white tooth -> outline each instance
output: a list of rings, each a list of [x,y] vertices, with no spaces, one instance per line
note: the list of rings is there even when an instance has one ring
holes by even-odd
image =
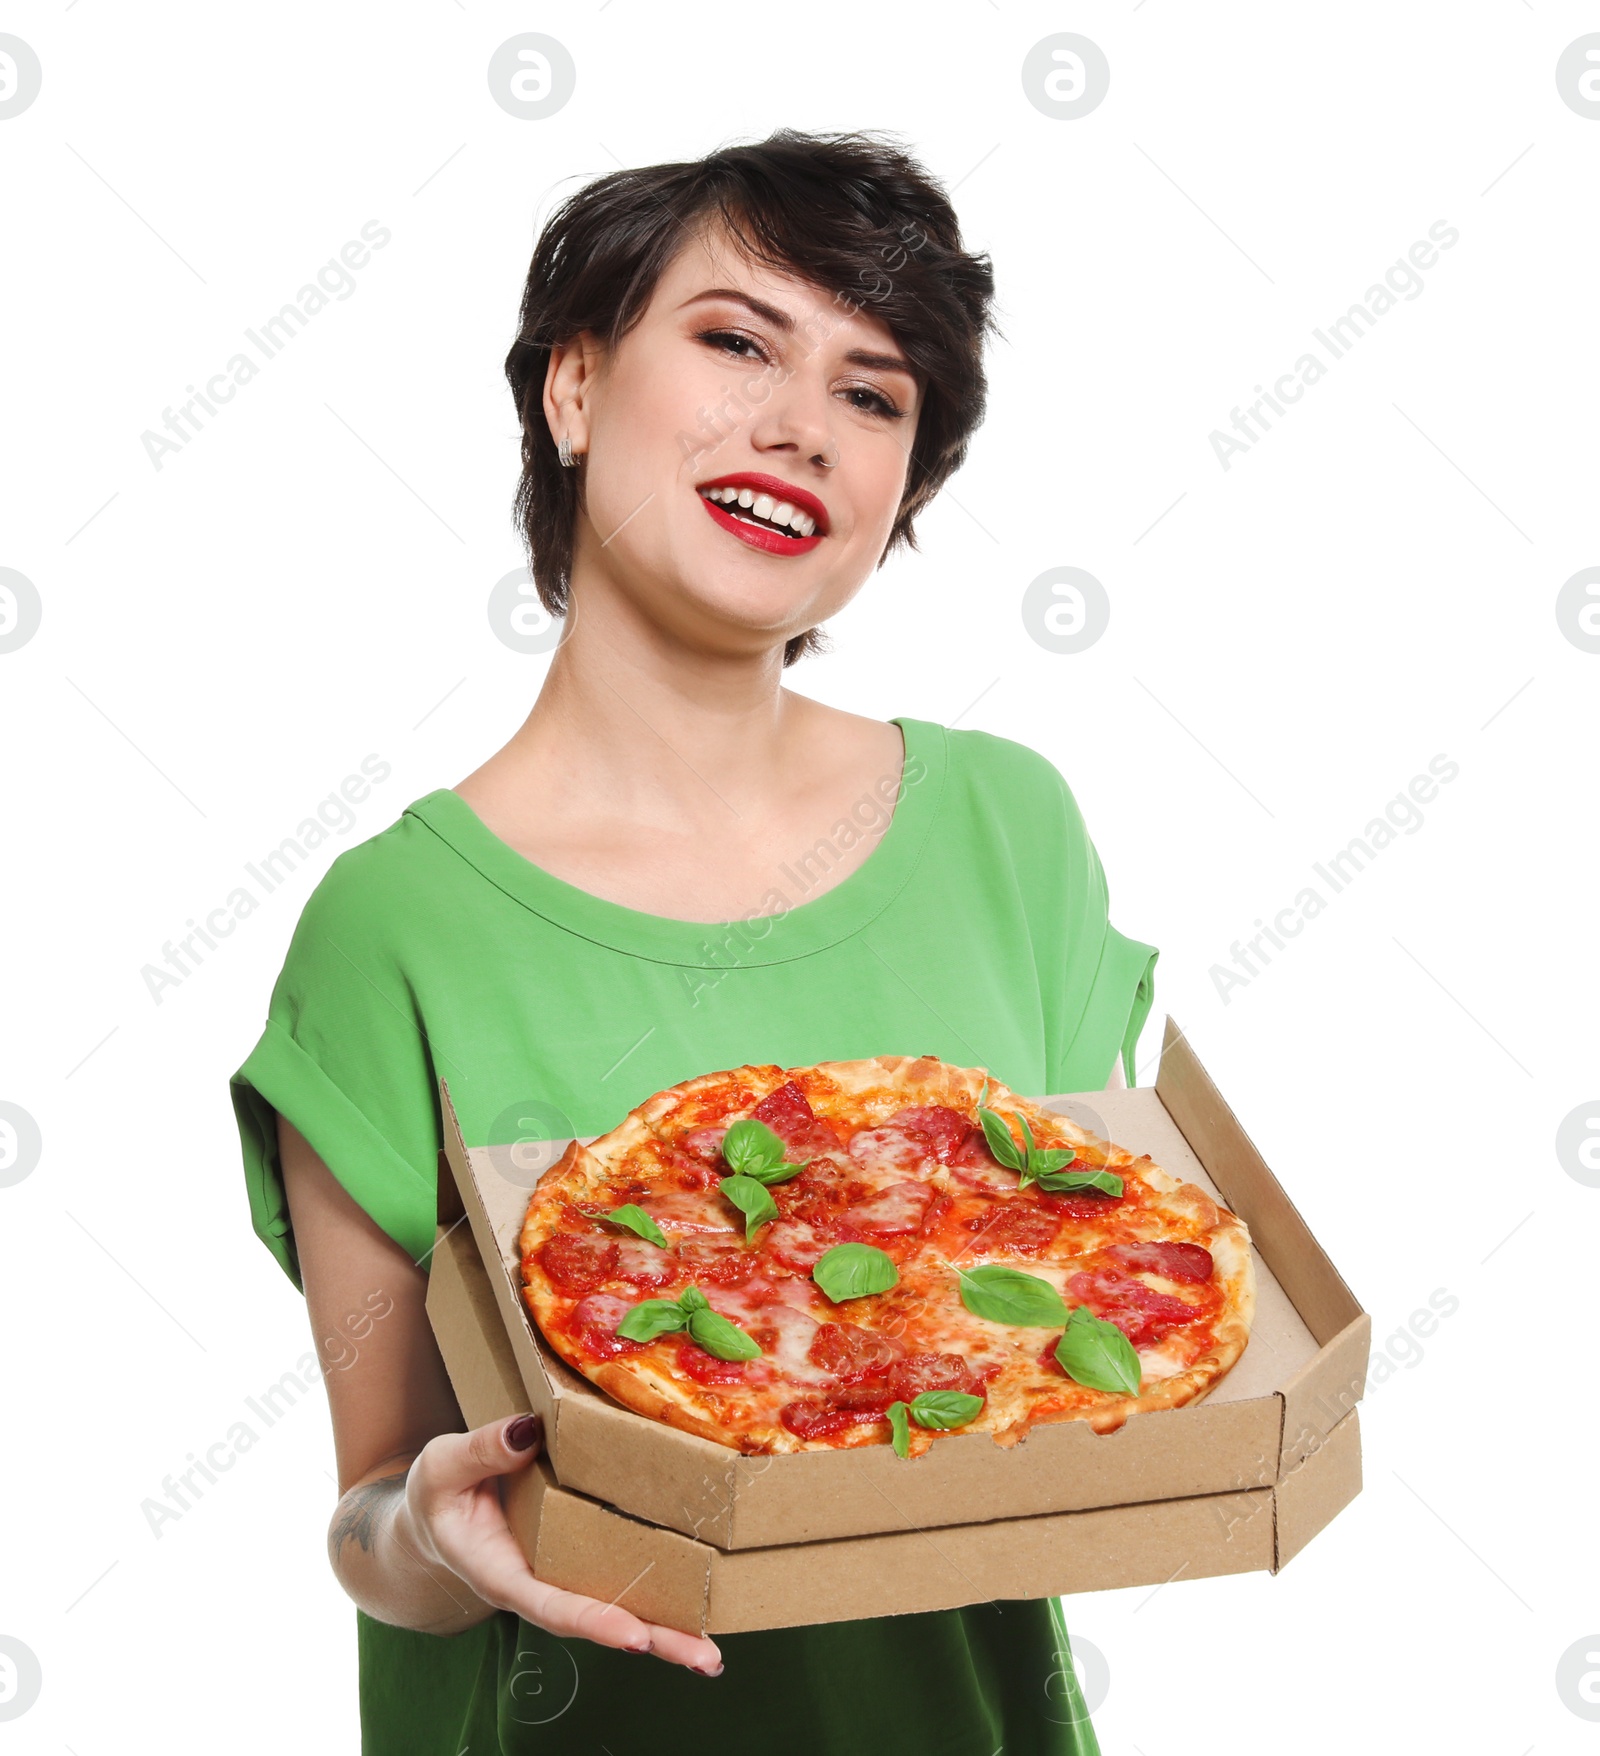
[[[770,519],[775,503],[773,496],[764,493],[755,497],[751,509],[757,517],[764,519]]]
[[[789,527],[803,537],[808,537],[812,534],[814,527],[814,522],[807,514],[797,512]]]
[[[752,506],[754,499],[754,491],[746,487],[738,490],[737,499],[740,506],[748,509]]]
[[[777,505],[769,515],[771,522],[780,526],[789,526],[797,510],[790,504],[785,502]]]
[[[724,503],[730,504],[737,500],[739,489],[730,486],[719,490],[719,496]]]

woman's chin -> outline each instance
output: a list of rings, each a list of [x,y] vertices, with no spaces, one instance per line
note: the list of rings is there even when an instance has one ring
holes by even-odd
[[[702,607],[701,612],[679,624],[680,632],[696,647],[710,655],[733,658],[750,658],[762,655],[815,625],[815,621],[797,619],[792,613],[763,617],[752,614],[747,605],[739,610],[720,607]]]
[[[634,550],[621,540],[599,597],[615,595],[673,639],[719,656],[754,656],[811,628],[839,611],[863,581],[841,582],[832,570],[819,567],[816,558],[787,561],[745,549],[711,528],[712,544],[681,533],[668,543]]]
[[[685,592],[669,614],[670,624],[684,637],[729,653],[750,654],[781,643],[812,627],[839,606],[831,603],[824,610],[814,593],[752,588],[748,580],[726,588]]]

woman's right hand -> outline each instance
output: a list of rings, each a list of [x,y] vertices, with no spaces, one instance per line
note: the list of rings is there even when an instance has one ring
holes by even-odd
[[[332,1416],[340,1498],[329,1532],[330,1561],[345,1592],[368,1615],[390,1625],[431,1633],[461,1633],[503,1608],[561,1638],[580,1638],[622,1650],[645,1652],[712,1676],[721,1669],[721,1654],[709,1639],[649,1623],[620,1608],[552,1586],[534,1577],[506,1521],[497,1478],[527,1467],[539,1451],[537,1419],[518,1416],[461,1433],[462,1415],[426,1313],[427,1273],[352,1198],[299,1131],[280,1115],[277,1132],[296,1251],[318,1350],[330,1362],[324,1376]]]
[[[507,1523],[497,1484],[498,1478],[526,1468],[538,1454],[543,1440],[539,1416],[521,1415],[461,1433],[442,1433],[429,1440],[409,1466],[397,1534],[426,1562],[443,1563],[481,1599],[563,1639],[578,1638],[625,1651],[649,1653],[709,1676],[722,1670],[721,1653],[711,1640],[645,1621],[625,1609],[548,1584],[534,1576]]]

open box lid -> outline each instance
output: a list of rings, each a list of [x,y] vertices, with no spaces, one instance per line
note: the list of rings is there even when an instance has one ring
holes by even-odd
[[[521,1299],[519,1237],[535,1174],[513,1144],[467,1146],[445,1080],[440,1085],[448,1175],[439,1177],[440,1234],[466,1223],[486,1267],[529,1403],[545,1420],[547,1454],[560,1484],[727,1549],[876,1532],[905,1517],[926,1526],[1268,1486],[1292,1472],[1359,1399],[1366,1375],[1371,1323],[1199,1062],[1176,1022],[1168,1018],[1156,1085],[1041,1099],[1094,1132],[1209,1190],[1246,1221],[1256,1250],[1257,1305],[1250,1348],[1207,1397],[1180,1408],[1136,1414],[1115,1434],[1096,1434],[1081,1420],[1041,1425],[1021,1445],[1004,1450],[983,1433],[945,1436],[909,1469],[884,1445],[754,1458],[645,1418],[613,1401],[568,1367],[540,1338]],[[552,1165],[567,1142],[540,1143],[536,1164]]]

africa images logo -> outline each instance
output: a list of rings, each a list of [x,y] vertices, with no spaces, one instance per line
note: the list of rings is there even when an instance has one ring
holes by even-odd
[[[140,440],[154,469],[159,473],[167,456],[177,456],[221,409],[235,398],[238,389],[254,380],[265,363],[280,354],[331,301],[342,302],[353,296],[358,284],[352,271],[364,268],[372,259],[372,252],[389,244],[392,232],[374,219],[361,226],[359,238],[347,241],[336,259],[332,257],[316,271],[315,280],[302,286],[294,299],[254,327],[246,327],[243,333],[255,356],[243,350],[232,355],[221,369],[206,379],[203,389],[192,383],[186,387],[187,398],[176,411],[169,406],[163,412],[164,434],[147,428]]]
[[[1265,410],[1280,418],[1317,383],[1401,300],[1411,302],[1420,297],[1426,285],[1420,270],[1434,268],[1441,251],[1450,249],[1459,241],[1459,231],[1441,218],[1428,228],[1427,240],[1414,241],[1405,258],[1398,258],[1386,271],[1382,282],[1371,285],[1361,299],[1324,327],[1314,327],[1311,333],[1328,359],[1308,350],[1274,381],[1270,391],[1260,382],[1254,387],[1258,398],[1245,409],[1235,407],[1231,412],[1232,434],[1216,429],[1208,437],[1221,468],[1226,473],[1234,456],[1246,453],[1270,431],[1274,423]]]

